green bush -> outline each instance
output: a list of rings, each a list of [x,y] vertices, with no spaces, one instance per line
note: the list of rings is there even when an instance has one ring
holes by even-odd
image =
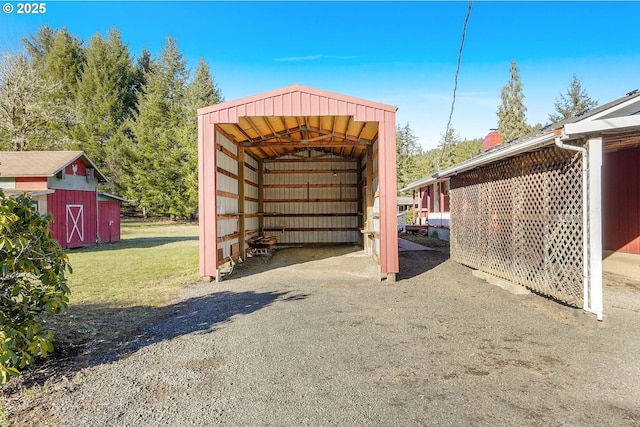
[[[18,374],[19,370],[32,363],[37,355],[45,357],[53,350],[53,331],[42,329],[41,316],[59,314],[67,311],[69,290],[65,273],[72,271],[67,257],[59,243],[51,236],[49,225],[52,217],[40,215],[35,208],[31,199],[23,195],[16,198],[8,198],[0,189],[0,384],[7,382],[10,377]]]

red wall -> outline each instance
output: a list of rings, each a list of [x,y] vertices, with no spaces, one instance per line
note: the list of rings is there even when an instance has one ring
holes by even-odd
[[[16,189],[47,189],[48,185],[46,177],[15,177],[15,183]]]
[[[97,203],[96,192],[91,191],[65,190],[56,189],[54,194],[49,194],[47,198],[48,210],[53,216],[53,220],[50,227],[53,235],[60,243],[65,248],[72,248],[85,246],[95,244],[97,237]]]
[[[116,201],[99,201],[100,240],[104,243],[111,242],[116,242],[120,240],[120,202]]]
[[[603,249],[613,251],[635,254],[640,254],[640,148],[634,148],[604,154],[603,165]]]
[[[68,175],[74,175],[73,170],[73,166],[77,166],[76,172],[75,175],[78,176],[86,176],[86,166],[80,158],[79,158],[65,168],[65,174]]]

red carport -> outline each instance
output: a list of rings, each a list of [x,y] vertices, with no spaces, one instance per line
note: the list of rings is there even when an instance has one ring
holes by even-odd
[[[260,236],[273,236],[280,244],[313,245],[360,244],[366,253],[378,262],[382,278],[392,281],[399,270],[397,245],[395,115],[397,107],[294,84],[285,88],[198,109],[199,169],[200,268],[201,276],[219,279],[219,266],[232,259],[244,258],[250,249],[247,242]]]

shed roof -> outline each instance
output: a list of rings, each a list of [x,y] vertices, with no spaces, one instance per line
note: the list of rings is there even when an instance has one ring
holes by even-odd
[[[308,87],[298,84],[294,84],[283,88],[199,109],[198,115],[210,115],[210,123],[214,123],[226,136],[243,145],[257,158],[261,159],[282,156],[311,148],[321,151],[350,158],[359,158],[378,137],[378,123],[383,120],[383,112],[396,112],[398,107]]]
[[[58,173],[79,158],[88,166],[94,168],[94,175],[99,181],[108,182],[106,177],[87,156],[83,151],[0,151],[0,177],[49,177]]]

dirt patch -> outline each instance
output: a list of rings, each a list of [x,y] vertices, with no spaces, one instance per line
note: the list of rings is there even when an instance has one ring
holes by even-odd
[[[38,404],[22,411],[9,408],[15,424],[38,419],[40,425],[398,425],[635,425],[640,424],[640,385],[636,379],[640,368],[640,314],[634,308],[634,287],[613,285],[605,289],[605,321],[534,295],[516,296],[474,277],[467,268],[449,260],[446,253],[433,251],[400,253],[401,270],[396,284],[379,280],[378,267],[356,247],[335,248],[291,248],[276,251],[271,257],[249,259],[220,283],[200,283],[186,288],[171,312],[144,330],[145,337],[120,358],[82,370],[70,380],[70,387],[53,388]]]

